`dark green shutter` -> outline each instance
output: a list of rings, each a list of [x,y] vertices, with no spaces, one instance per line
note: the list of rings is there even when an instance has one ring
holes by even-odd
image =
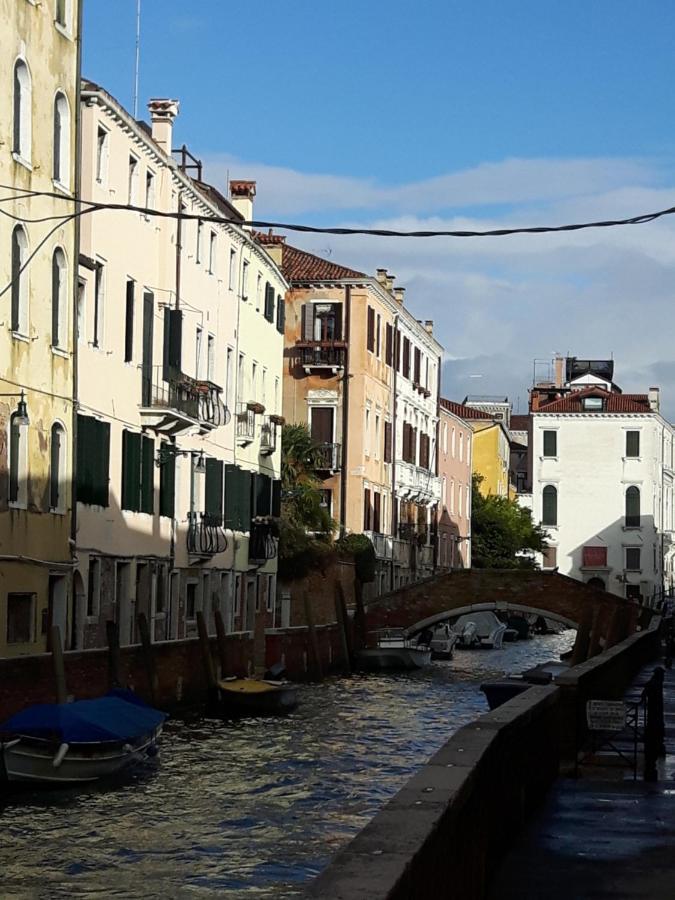
[[[272,499],[271,514],[275,517],[280,517],[281,513],[281,480],[274,480],[272,483]]]
[[[110,453],[110,423],[96,421],[97,434],[98,438],[97,445],[96,487],[95,496],[95,503],[106,508],[109,504],[109,475]]]
[[[626,431],[626,457],[639,457],[640,453],[640,431]]]
[[[110,424],[87,416],[77,415],[77,445],[76,462],[77,466],[76,481],[78,502],[108,507],[109,498],[109,462],[110,440]]]
[[[59,333],[60,325],[59,317],[60,313],[60,294],[61,272],[57,255],[58,251],[54,251],[52,258],[52,347],[58,347],[60,343],[60,337]]]
[[[140,497],[140,511],[151,514],[154,512],[154,440],[146,436],[142,436],[141,445],[141,474]]]
[[[546,457],[557,457],[557,431],[549,431],[545,430],[543,433],[543,455]]]
[[[552,485],[546,485],[543,490],[542,525],[556,526],[558,524],[557,509],[557,489]]]
[[[165,307],[164,314],[163,380],[169,380],[171,373],[180,372],[182,365],[182,311]]]
[[[125,347],[124,358],[125,362],[131,362],[133,359],[134,318],[135,286],[135,281],[128,279],[126,285],[126,298],[125,321]]]
[[[234,530],[238,525],[237,516],[236,479],[237,467],[232,464],[225,464],[225,489],[224,493],[225,509],[225,519],[224,523],[226,527]]]
[[[281,294],[277,294],[277,330],[283,335],[285,328],[285,303],[284,299]]]
[[[51,439],[50,480],[50,509],[56,509],[59,505],[60,496],[59,498],[60,488],[59,475],[61,452],[61,431],[59,427],[54,425],[51,430]]]
[[[163,458],[162,465],[160,469],[160,516],[164,516],[170,518],[174,518],[175,504],[175,456],[170,450]],[[164,443],[163,447],[167,448],[172,445]]]
[[[141,449],[141,435],[123,429],[122,466],[122,508],[133,511],[139,511],[140,504]]]
[[[254,515],[259,516],[267,516],[271,515],[271,481],[270,477],[264,474],[256,474],[254,477],[255,493],[255,502]]]
[[[221,518],[223,510],[223,464],[221,460],[206,458],[205,487],[205,512],[210,516]]]
[[[251,498],[252,486],[252,473],[245,470],[240,470],[239,475],[240,491],[239,489],[240,505],[240,511],[239,515],[240,523],[240,530],[245,532],[250,530],[252,514],[252,502]]]

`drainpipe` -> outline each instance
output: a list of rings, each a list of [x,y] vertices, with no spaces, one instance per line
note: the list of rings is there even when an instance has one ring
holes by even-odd
[[[340,496],[340,537],[344,536],[346,532],[347,475],[348,447],[349,401],[349,351],[351,308],[351,285],[345,285],[345,310],[344,329],[345,351],[342,400],[342,446]]]
[[[396,536],[397,517],[396,512],[396,455],[397,411],[396,397],[397,389],[397,372],[398,362],[397,355],[399,314],[395,313],[393,321],[392,350],[392,366],[393,370],[392,385],[392,416],[391,439],[391,517],[392,551],[390,574],[390,591],[395,590],[395,576],[394,543]]]

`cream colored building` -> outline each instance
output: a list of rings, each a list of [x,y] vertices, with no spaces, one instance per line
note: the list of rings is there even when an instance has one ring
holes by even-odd
[[[275,265],[240,224],[247,197],[230,201],[203,180],[201,164],[184,148],[173,158],[173,126],[180,107],[176,100],[158,99],[149,102],[150,126],[135,121],[115,99],[94,83],[82,84],[82,196],[89,201],[128,204],[137,211],[101,210],[87,217],[82,227],[78,291],[79,381],[77,484],[78,515],[75,599],[69,613],[77,646],[98,646],[105,641],[105,621],[116,620],[123,645],[138,640],[137,614],[146,614],[154,641],[178,639],[196,634],[196,613],[201,609],[213,630],[215,608],[221,609],[228,630],[252,630],[256,613],[274,609],[276,550],[269,523],[280,470],[279,426],[268,418],[281,411],[281,397],[273,391],[280,379],[283,339],[276,322],[277,299],[287,287]],[[261,305],[251,289],[261,283],[268,303]],[[259,368],[258,381],[250,371],[253,360]]]
[[[68,639],[67,607],[71,591],[71,488],[69,476],[73,441],[73,360],[72,327],[73,280],[76,268],[76,224],[57,219],[73,212],[76,171],[75,111],[77,106],[79,10],[78,0],[0,0],[0,185],[3,215],[0,219],[0,539],[0,657],[45,651],[51,624],[60,626],[63,638]],[[27,192],[39,192],[45,195],[29,197]]]

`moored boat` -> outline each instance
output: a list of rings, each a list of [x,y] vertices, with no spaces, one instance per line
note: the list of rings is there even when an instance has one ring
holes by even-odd
[[[433,636],[430,642],[431,656],[432,660],[448,660],[452,658],[455,645],[458,640],[458,636],[450,627],[448,623],[444,623],[434,629]]]
[[[235,715],[273,715],[289,712],[297,706],[298,698],[298,686],[290,682],[267,679],[239,678],[234,677],[220,680],[218,684],[219,700],[223,711]]]
[[[424,667],[431,662],[431,647],[419,637],[416,641],[407,637],[401,630],[388,629],[379,633],[376,647],[363,649],[357,653],[357,662],[364,668],[368,670],[412,670]]]
[[[458,636],[458,646],[466,648],[501,648],[507,627],[491,610],[478,610],[459,616],[452,629]]]
[[[63,783],[91,782],[113,774],[157,752],[157,743],[166,715],[144,703],[130,691],[117,690],[103,697],[63,704],[41,704],[29,707],[16,714],[0,726],[0,746],[3,774],[7,781],[51,785]]]

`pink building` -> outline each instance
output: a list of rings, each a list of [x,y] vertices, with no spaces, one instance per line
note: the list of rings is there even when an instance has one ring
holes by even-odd
[[[465,418],[479,417],[477,411],[456,402],[440,398],[439,408],[438,471],[441,481],[441,501],[439,507],[438,538],[438,564],[440,568],[467,568],[471,566],[471,504],[473,432]]]

